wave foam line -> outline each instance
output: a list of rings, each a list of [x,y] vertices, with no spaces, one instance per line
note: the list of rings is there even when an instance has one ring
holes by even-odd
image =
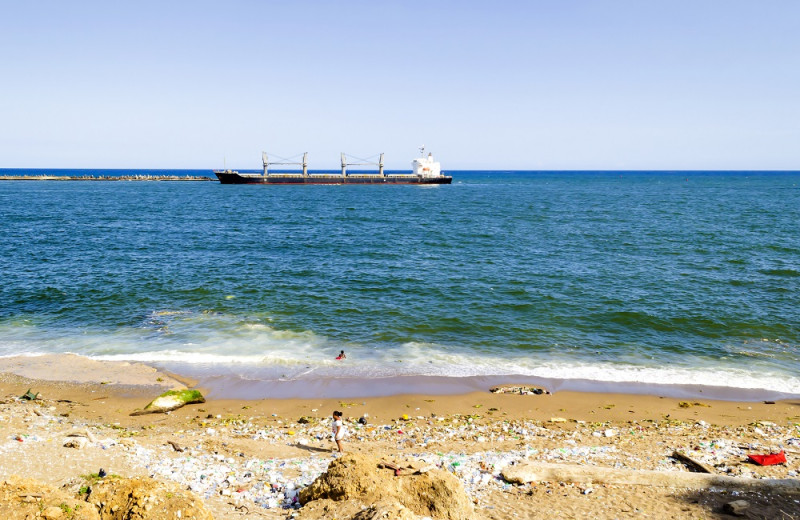
[[[709,386],[734,389],[761,390],[800,396],[800,377],[779,370],[775,367],[762,366],[759,370],[713,366],[691,368],[671,366],[667,368],[646,366],[560,361],[514,363],[495,358],[485,358],[480,361],[456,356],[449,356],[446,362],[440,359],[424,362],[371,357],[366,359],[359,359],[352,353],[345,362],[334,361],[332,352],[326,350],[327,359],[318,351],[316,359],[311,359],[304,353],[273,352],[268,354],[224,355],[209,353],[190,353],[176,350],[131,354],[90,356],[94,359],[114,361],[135,361],[155,364],[178,373],[186,371],[190,375],[235,374],[246,379],[296,381],[320,378],[348,378],[370,380],[408,376],[463,378],[471,377],[521,376],[564,381],[577,380],[602,383],[672,386]]]

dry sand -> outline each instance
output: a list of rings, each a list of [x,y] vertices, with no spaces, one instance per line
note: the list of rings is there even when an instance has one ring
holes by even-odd
[[[535,461],[666,471],[687,471],[686,467],[670,457],[675,450],[682,450],[720,474],[745,477],[800,478],[800,399],[773,403],[685,400],[638,395],[561,392],[551,395],[492,394],[488,391],[461,395],[402,395],[354,399],[299,399],[215,400],[162,414],[129,416],[167,388],[182,388],[193,383],[142,365],[91,361],[73,355],[42,358],[12,358],[0,362],[0,445],[0,478],[21,474],[58,487],[103,467],[108,473],[176,480],[194,486],[217,518],[322,518],[310,509],[289,510],[255,504],[251,498],[269,496],[263,489],[314,477],[332,460],[329,415],[337,408],[349,419],[346,450],[375,455],[398,463],[428,461],[453,471],[463,482],[475,505],[476,518],[731,518],[720,511],[724,503],[743,498],[750,502],[748,518],[800,518],[800,496],[787,493],[771,496],[715,490],[689,491],[675,488],[547,482],[512,487],[495,476],[499,467],[510,462]],[[747,453],[764,453],[785,449],[787,465],[761,467],[746,462]],[[69,433],[88,435],[90,441],[82,450],[62,447]],[[213,488],[207,486],[222,465],[230,478]],[[30,388],[41,396],[35,402],[16,399]],[[353,422],[366,415],[366,427]]]

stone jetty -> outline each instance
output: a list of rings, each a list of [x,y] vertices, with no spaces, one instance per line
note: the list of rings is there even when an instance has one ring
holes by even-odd
[[[148,175],[140,174],[134,175],[102,176],[82,175],[58,176],[43,174],[41,175],[0,175],[0,180],[49,181],[212,181],[217,182],[217,179],[204,176],[153,175]]]

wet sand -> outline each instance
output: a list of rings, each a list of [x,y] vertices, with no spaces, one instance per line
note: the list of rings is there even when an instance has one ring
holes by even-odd
[[[268,510],[262,506],[283,496],[263,492],[258,482],[276,478],[301,482],[330,463],[329,416],[335,408],[344,412],[350,434],[345,444],[347,450],[364,452],[395,460],[429,460],[459,475],[475,504],[476,518],[581,517],[590,515],[600,519],[635,517],[721,518],[721,504],[736,498],[722,491],[690,492],[681,489],[543,482],[513,487],[492,475],[492,467],[524,460],[685,472],[687,468],[669,457],[676,450],[685,451],[722,474],[749,477],[798,478],[800,458],[800,398],[771,403],[686,399],[646,395],[558,391],[551,395],[492,394],[487,390],[452,395],[412,394],[355,398],[212,399],[165,414],[129,416],[166,389],[190,387],[193,382],[140,364],[89,361],[78,356],[46,356],[42,358],[4,358],[0,364],[0,396],[6,396],[0,410],[0,477],[22,475],[60,486],[76,476],[104,469],[123,476],[150,475],[195,486],[217,518],[240,518],[241,504],[248,504],[252,517],[285,518],[287,513],[276,500]],[[754,517],[800,518],[800,496],[748,497]],[[212,473],[221,456],[240,481],[240,492],[204,487],[209,479],[194,481],[194,470]],[[766,453],[784,449],[788,465],[761,467],[746,463],[746,453]],[[79,450],[62,447],[67,433],[89,430],[96,441]],[[40,397],[35,402],[16,399],[29,388]],[[188,456],[208,467],[189,469],[184,464]],[[298,518],[315,518],[312,511],[298,510]],[[168,440],[187,449],[177,453]],[[366,427],[354,422],[365,416]],[[286,471],[285,466],[309,469]]]

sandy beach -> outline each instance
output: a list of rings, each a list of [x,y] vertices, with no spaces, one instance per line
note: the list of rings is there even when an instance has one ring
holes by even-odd
[[[721,508],[730,501],[747,500],[747,518],[800,518],[800,495],[791,492],[770,494],[722,489],[689,490],[678,487],[547,481],[512,486],[499,475],[509,465],[542,462],[588,467],[687,472],[687,466],[672,456],[678,450],[718,474],[747,479],[797,479],[800,472],[800,400],[746,402],[678,399],[647,395],[559,392],[535,396],[484,391],[455,395],[403,395],[341,399],[212,399],[163,414],[130,416],[166,389],[190,387],[193,382],[140,364],[98,362],[75,356],[4,358],[0,364],[0,478],[16,475],[66,489],[80,477],[103,469],[110,474],[174,482],[198,495],[216,518],[327,518],[335,513],[308,505],[298,509],[288,507],[297,490],[311,483],[333,461],[330,416],[333,410],[342,410],[349,435],[344,443],[347,452],[374,456],[398,464],[431,465],[457,476],[474,506],[474,518],[730,518]],[[747,455],[784,451],[787,464],[760,466],[747,462]],[[335,518],[351,518],[368,504],[338,503]],[[70,434],[84,435],[88,440],[81,449],[63,447]],[[18,399],[30,389],[37,400]]]

